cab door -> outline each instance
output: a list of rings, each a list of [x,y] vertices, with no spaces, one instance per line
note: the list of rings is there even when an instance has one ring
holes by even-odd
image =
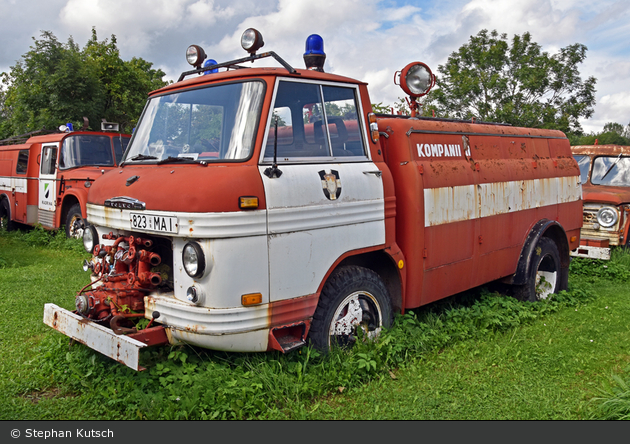
[[[56,191],[57,186],[56,182],[58,147],[57,143],[42,144],[41,150],[38,195],[38,222],[44,226],[51,228],[55,228],[54,224],[56,207]]]
[[[270,286],[270,302],[314,294],[333,264],[347,252],[385,244],[384,201],[383,183],[380,172],[370,158],[357,88],[352,85],[327,84],[287,80],[278,80],[274,93],[274,105],[269,118],[265,149],[259,167],[265,190],[267,209]],[[274,152],[277,165],[278,172],[273,170]]]

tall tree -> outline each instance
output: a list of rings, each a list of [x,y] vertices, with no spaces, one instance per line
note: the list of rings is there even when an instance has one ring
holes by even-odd
[[[585,60],[587,49],[584,45],[577,43],[561,49],[557,54],[551,55],[542,51],[540,45],[532,41],[531,34],[527,32],[520,36],[515,34],[510,43],[506,35],[484,29],[450,55],[445,65],[438,66],[437,89],[431,93],[428,105],[437,109],[440,115],[465,119],[473,118],[522,126],[559,129],[571,133],[583,133],[578,118],[589,118],[594,111],[596,78],[590,77],[583,82],[577,66]]]
[[[98,41],[94,28],[91,38],[82,51],[70,36],[66,44],[62,43],[49,31],[43,31],[39,39],[33,38],[34,44],[12,68],[9,73],[2,73],[3,95],[0,99],[0,138],[44,128],[53,129],[66,122],[71,122],[80,127],[83,123],[83,116],[88,117],[90,130],[99,130],[101,119],[121,123],[123,130],[130,131],[137,121],[146,100],[147,92],[167,84],[161,79],[165,74],[160,70],[154,70],[151,63],[135,58],[130,61],[123,61],[116,46],[116,38],[112,35],[111,40]]]

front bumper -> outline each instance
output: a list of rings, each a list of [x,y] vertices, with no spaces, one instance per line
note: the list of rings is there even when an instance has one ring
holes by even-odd
[[[216,350],[243,352],[251,352],[266,351],[268,347],[268,337],[271,324],[271,309],[269,304],[264,304],[246,307],[223,308],[219,309],[198,306],[180,301],[171,295],[153,295],[145,296],[145,317],[149,318],[153,317],[155,312],[160,315],[154,320],[168,327],[169,336],[173,343],[182,342]]]
[[[85,345],[135,370],[144,370],[139,365],[139,350],[148,345],[144,343],[125,335],[117,335],[110,329],[97,324],[52,303],[45,304],[43,322],[56,330]]]
[[[571,256],[577,257],[606,260],[610,260],[611,254],[611,250],[609,246],[609,240],[607,239],[581,237],[579,248],[570,252]]]

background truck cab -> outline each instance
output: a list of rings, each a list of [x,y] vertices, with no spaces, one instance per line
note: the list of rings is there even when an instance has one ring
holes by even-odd
[[[584,204],[583,223],[580,248],[575,252],[575,256],[610,259],[610,246],[630,246],[629,232],[630,224],[630,147],[615,145],[593,145],[589,146],[573,146],[571,150],[580,167]]]
[[[309,341],[320,350],[377,336],[383,327],[390,327],[394,313],[417,307],[499,278],[510,285],[516,297],[534,301],[566,288],[570,250],[578,247],[582,213],[579,170],[563,132],[438,119],[373,114],[366,83],[323,72],[323,42],[316,34],[307,39],[306,70],[296,70],[273,52],[255,54],[263,39],[255,29],[243,33],[242,45],[251,55],[243,59],[201,67],[205,54],[194,44],[187,51],[188,59],[197,69],[183,75],[178,82],[152,93],[120,168],[105,174],[89,191],[87,210],[90,224],[83,236],[85,246],[94,256],[83,267],[91,272],[92,286],[77,294],[74,312],[46,303],[44,323],[137,370],[139,350],[149,344],[184,343],[226,351],[294,350]],[[415,61],[400,73],[400,83],[413,99],[427,93],[435,79],[426,65]],[[284,67],[235,69],[263,57],[273,57]]]
[[[48,229],[57,229],[65,225],[66,235],[81,238],[83,231],[83,218],[86,213],[86,204],[88,191],[94,181],[107,171],[118,165],[131,136],[110,132],[72,131],[70,126],[64,125],[63,131],[39,135],[30,134],[26,137],[20,136],[0,141],[0,214],[0,220],[3,228],[11,230],[16,223],[32,225],[39,224]],[[102,130],[112,128],[118,130],[118,124],[102,122]]]

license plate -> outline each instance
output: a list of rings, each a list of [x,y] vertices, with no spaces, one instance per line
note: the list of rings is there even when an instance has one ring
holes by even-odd
[[[130,218],[131,228],[158,232],[171,233],[178,233],[178,217],[171,217],[149,214],[130,213]]]

